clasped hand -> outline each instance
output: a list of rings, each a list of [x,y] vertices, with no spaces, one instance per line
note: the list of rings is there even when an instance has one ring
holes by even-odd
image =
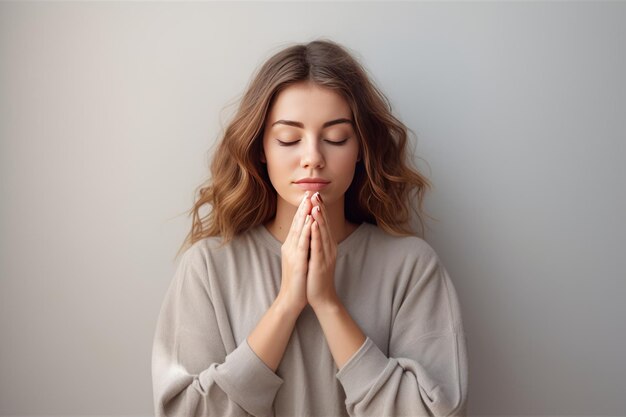
[[[295,215],[287,237],[281,248],[282,258],[282,274],[281,287],[279,295],[285,299],[290,307],[301,310],[308,303],[315,309],[320,306],[336,302],[337,298],[334,282],[334,274],[336,262],[337,245],[332,235],[327,218],[326,208],[317,192],[311,197],[307,191]]]

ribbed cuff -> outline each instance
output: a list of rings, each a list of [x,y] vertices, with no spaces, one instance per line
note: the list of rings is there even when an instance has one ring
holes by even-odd
[[[349,403],[354,403],[363,399],[372,386],[380,377],[388,366],[394,366],[392,362],[374,343],[368,336],[364,343],[336,374],[336,377],[342,385],[346,394],[346,401]]]
[[[272,406],[277,392],[283,383],[282,379],[265,364],[250,347],[246,339],[237,348],[227,355],[224,362],[216,367],[212,377],[217,384],[227,395],[231,399],[249,413],[256,416],[268,416],[272,414]]]

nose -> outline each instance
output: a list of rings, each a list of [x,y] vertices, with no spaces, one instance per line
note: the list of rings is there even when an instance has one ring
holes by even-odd
[[[320,151],[318,141],[316,140],[310,140],[306,146],[302,147],[303,153],[301,156],[301,168],[324,168],[324,154]]]

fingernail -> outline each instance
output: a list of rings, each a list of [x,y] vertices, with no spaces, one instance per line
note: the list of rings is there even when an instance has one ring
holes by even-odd
[[[319,206],[315,206],[313,209],[313,212],[318,212],[318,213],[320,212],[320,208]]]
[[[320,193],[318,191],[317,194],[317,198],[319,202],[323,203],[323,201]]]
[[[305,221],[305,224],[308,224],[309,221],[311,216],[307,214]]]

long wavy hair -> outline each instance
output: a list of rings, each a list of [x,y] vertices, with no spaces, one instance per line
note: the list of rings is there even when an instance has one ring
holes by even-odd
[[[410,210],[412,207],[423,230],[423,200],[425,192],[432,187],[428,179],[413,166],[413,157],[407,149],[407,132],[414,133],[393,115],[390,102],[369,78],[365,69],[346,47],[327,39],[318,39],[308,43],[289,46],[273,55],[260,66],[243,94],[238,108],[217,144],[210,166],[210,177],[196,189],[194,203],[187,215],[192,217],[192,226],[176,256],[201,239],[211,236],[221,236],[222,244],[229,242],[233,237],[273,218],[276,212],[277,194],[270,181],[266,167],[261,161],[264,124],[273,101],[282,90],[297,82],[309,81],[339,93],[348,103],[352,111],[361,157],[355,168],[354,178],[345,195],[345,218],[354,223],[369,222],[396,236],[416,235],[410,225]],[[208,213],[201,215],[200,208],[209,207]]]

